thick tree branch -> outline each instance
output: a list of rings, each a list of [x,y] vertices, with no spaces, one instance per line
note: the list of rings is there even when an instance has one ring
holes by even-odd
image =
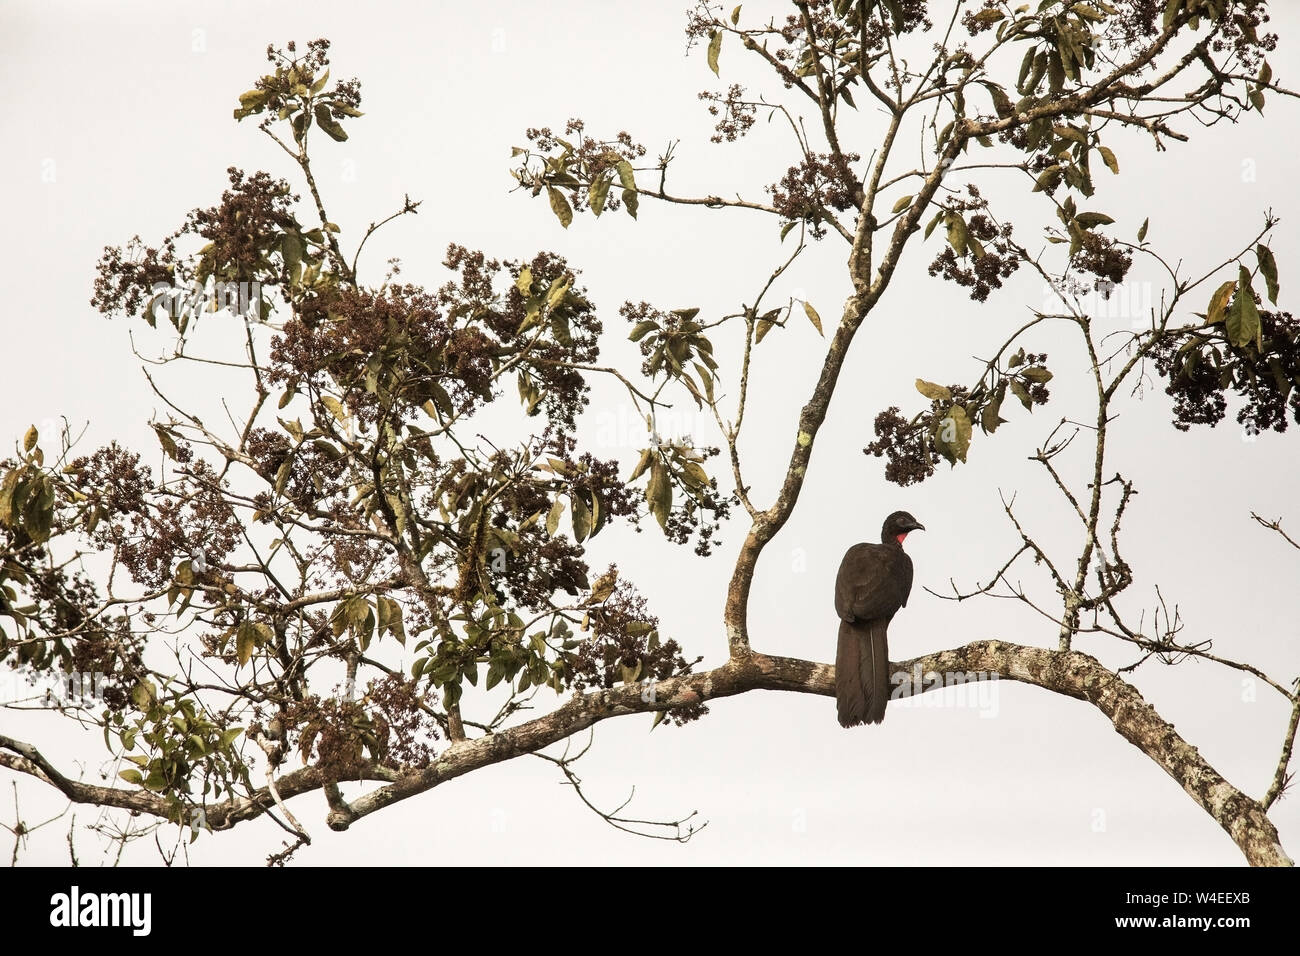
[[[1168,773],[1230,836],[1252,865],[1293,865],[1262,805],[1226,781],[1130,684],[1088,655],[994,641],[982,641],[895,664],[896,674],[923,675],[920,683],[898,687],[902,697],[943,687],[947,675],[962,675],[962,679],[1002,679],[1026,683],[1092,704],[1110,720],[1116,731]],[[390,782],[351,801],[348,817],[332,814],[327,823],[334,829],[345,830],[354,821],[478,769],[543,749],[611,717],[676,709],[757,690],[774,690],[834,696],[834,668],[817,662],[752,653],[709,671],[659,681],[651,694],[639,683],[575,696],[552,713],[496,733],[452,743],[430,766],[389,776]],[[89,786],[64,779],[29,745],[0,736],[0,765],[50,781],[73,801],[128,808],[164,817],[165,800],[148,792]],[[207,818],[216,830],[259,815],[275,805],[264,789],[251,797],[207,807]],[[313,767],[281,776],[277,787],[283,799],[317,789],[326,783]]]

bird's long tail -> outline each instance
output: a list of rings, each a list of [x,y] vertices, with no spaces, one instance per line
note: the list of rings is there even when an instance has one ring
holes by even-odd
[[[844,727],[882,722],[890,692],[886,620],[877,619],[864,622],[840,622],[836,663],[836,692],[839,724]]]

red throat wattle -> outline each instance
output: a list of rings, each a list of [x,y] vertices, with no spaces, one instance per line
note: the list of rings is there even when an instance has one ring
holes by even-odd
[[[908,532],[903,532],[896,535],[896,538],[900,546],[902,546],[906,537]]]

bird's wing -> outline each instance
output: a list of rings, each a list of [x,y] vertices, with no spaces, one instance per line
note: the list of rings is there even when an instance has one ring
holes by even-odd
[[[851,547],[844,556],[836,579],[835,596],[835,610],[841,619],[849,622],[891,617],[907,601],[912,581],[912,566],[910,558],[900,549],[884,545],[863,543]]]
[[[903,566],[904,570],[900,575],[899,581],[901,596],[900,606],[906,606],[913,582],[913,565],[909,556],[900,550],[903,560]]]

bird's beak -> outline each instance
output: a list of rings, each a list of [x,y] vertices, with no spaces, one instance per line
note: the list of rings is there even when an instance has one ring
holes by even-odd
[[[914,522],[914,524],[910,526],[909,531],[916,530],[926,530],[924,526],[918,522]]]

